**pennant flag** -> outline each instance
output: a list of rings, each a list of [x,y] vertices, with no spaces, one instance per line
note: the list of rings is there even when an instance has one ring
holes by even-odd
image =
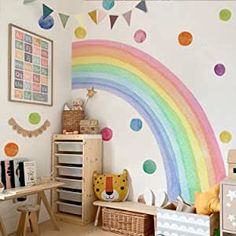
[[[114,25],[118,18],[118,15],[111,15],[109,16],[110,20],[111,28],[112,29]]]
[[[35,0],[24,0],[23,4],[26,4],[31,3],[37,1]]]
[[[130,26],[131,18],[132,10],[129,11],[123,14],[123,16],[129,26]]]
[[[108,14],[104,11],[100,10],[98,10],[97,15],[97,23],[100,23],[107,15]]]
[[[50,15],[53,11],[53,9],[49,8],[47,5],[43,4],[43,18],[45,18]]]
[[[80,26],[84,26],[84,15],[76,15],[73,17],[75,17],[77,21],[78,19]]]
[[[146,2],[142,0],[141,2],[136,5],[136,9],[137,8],[145,12],[146,14],[147,11]]]
[[[97,10],[95,10],[88,13],[88,14],[92,20],[93,21],[97,24]]]
[[[58,13],[60,19],[64,28],[65,28],[66,25],[68,21],[69,17],[70,16],[60,13]]]

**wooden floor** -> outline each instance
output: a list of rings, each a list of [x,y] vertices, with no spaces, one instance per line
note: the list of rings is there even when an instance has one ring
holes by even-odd
[[[101,227],[94,227],[93,224],[88,225],[84,226],[80,226],[72,224],[65,223],[61,221],[60,222],[60,231],[57,231],[53,230],[53,227],[50,221],[40,224],[40,236],[88,236],[120,236],[117,234],[115,234],[108,232],[102,230]],[[28,233],[27,236],[31,236],[32,234]],[[12,234],[12,236],[14,236],[17,234]]]

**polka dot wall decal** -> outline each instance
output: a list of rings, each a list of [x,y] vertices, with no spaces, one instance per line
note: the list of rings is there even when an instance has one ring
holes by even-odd
[[[11,157],[17,156],[15,155],[18,153],[19,149],[18,145],[15,143],[9,143],[7,144],[6,144],[4,148],[4,153],[5,151],[6,156]]]
[[[178,36],[178,40],[179,44],[183,46],[187,46],[191,44],[193,39],[192,34],[189,32],[183,31],[185,32],[181,32]]]
[[[105,10],[109,10],[113,8],[115,4],[115,0],[103,0],[103,4],[102,5]]]
[[[29,123],[33,124],[34,125],[39,124],[41,120],[41,117],[39,113],[35,112],[34,112],[30,114],[28,118]]]
[[[232,139],[232,134],[228,131],[222,131],[220,134],[220,138],[221,142],[225,143],[229,143]]]
[[[230,20],[231,16],[232,15],[230,10],[228,9],[222,9],[219,13],[219,17],[222,21],[226,21]]]
[[[219,76],[220,76],[224,75],[225,71],[225,66],[222,64],[216,64],[214,68],[215,74]]]
[[[153,160],[146,160],[143,164],[143,169],[145,173],[149,174],[153,174],[156,170],[157,169],[156,164]]]
[[[111,140],[111,139],[113,135],[113,133],[111,129],[106,127],[101,130],[102,138],[104,141],[108,141]]]
[[[130,123],[130,128],[134,131],[139,131],[142,127],[142,121],[139,119],[132,119]]]
[[[146,37],[146,32],[144,30],[140,29],[136,31],[134,35],[134,40],[138,43],[143,43],[145,41]]]
[[[86,29],[82,27],[77,27],[74,32],[76,37],[76,38],[81,39],[85,38],[87,34]]]
[[[45,17],[45,19],[42,15],[40,18],[38,22],[40,27],[43,29],[47,29],[45,30],[51,29],[54,25],[54,18],[53,20],[52,16],[48,15],[50,16]]]

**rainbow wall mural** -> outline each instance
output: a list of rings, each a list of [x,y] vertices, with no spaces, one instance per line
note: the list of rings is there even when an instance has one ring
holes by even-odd
[[[104,40],[90,40],[86,41],[73,43],[72,80],[72,89],[76,89],[92,87],[99,89],[108,91],[124,99],[132,105],[142,116],[146,121],[153,133],[160,148],[166,173],[168,193],[170,199],[174,201],[179,194],[187,201],[194,202],[194,193],[197,191],[204,191],[214,184],[217,183],[225,177],[225,170],[223,161],[214,133],[202,108],[193,95],[179,79],[159,62],[155,59],[147,54],[133,47],[116,42]]]

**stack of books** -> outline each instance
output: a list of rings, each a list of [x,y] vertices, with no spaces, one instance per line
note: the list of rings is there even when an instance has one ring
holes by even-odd
[[[1,180],[6,190],[7,189],[23,186],[27,186],[32,185],[36,183],[36,162],[34,161],[30,161],[26,159],[16,159],[12,160],[2,160],[0,163],[1,167],[0,170],[0,174]]]

